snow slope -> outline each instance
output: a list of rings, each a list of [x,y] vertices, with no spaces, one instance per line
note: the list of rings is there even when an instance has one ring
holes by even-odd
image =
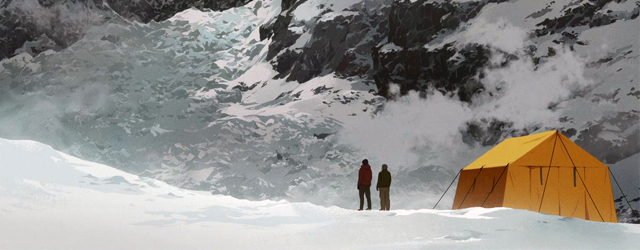
[[[248,201],[225,196],[181,189],[153,179],[135,176],[107,166],[82,160],[54,150],[48,146],[37,142],[0,139],[0,234],[0,249],[244,249],[390,249],[411,249],[436,248],[444,249],[495,248],[545,249],[556,248],[591,249],[633,249],[640,245],[640,225],[600,223],[503,208],[486,209],[476,208],[461,210],[393,210],[389,212],[370,211],[360,212],[334,207],[323,207],[306,203],[292,203],[284,201]]]

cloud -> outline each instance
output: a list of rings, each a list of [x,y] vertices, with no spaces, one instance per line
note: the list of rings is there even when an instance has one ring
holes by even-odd
[[[390,164],[404,168],[418,165],[427,161],[433,164],[444,165],[448,163],[437,161],[443,159],[450,159],[454,154],[452,149],[459,149],[464,146],[461,140],[459,131],[460,127],[473,112],[466,104],[446,96],[436,91],[429,94],[426,99],[420,98],[418,92],[411,92],[407,95],[388,102],[380,114],[372,118],[362,117],[356,122],[347,125],[340,133],[340,137],[343,142],[355,146],[365,153],[365,157],[374,159],[378,162]]]
[[[492,117],[500,120],[512,122],[515,129],[522,129],[528,126],[556,126],[560,113],[549,108],[550,104],[558,103],[570,97],[572,92],[593,84],[593,81],[584,77],[585,61],[570,50],[556,47],[557,54],[537,66],[530,57],[521,52],[517,52],[519,59],[509,62],[508,66],[500,68],[489,68],[484,70],[484,77],[481,81],[486,91],[474,99],[477,116],[481,118]]]
[[[512,124],[512,129],[521,130],[557,126],[561,113],[548,107],[571,98],[571,93],[593,83],[584,77],[585,61],[570,50],[556,46],[556,55],[541,60],[540,64],[536,64],[527,49],[530,43],[527,30],[512,25],[503,20],[492,23],[481,20],[477,20],[458,35],[458,43],[463,46],[467,43],[482,44],[490,48],[492,59],[483,71],[484,76],[480,80],[486,90],[475,96],[471,104],[459,101],[454,94],[445,94],[432,90],[427,93],[425,98],[420,98],[418,93],[414,92],[386,103],[383,111],[374,117],[363,117],[354,123],[346,124],[340,135],[342,142],[360,149],[367,157],[408,169],[415,169],[421,166],[436,165],[456,171],[483,153],[489,148],[475,148],[464,143],[462,139],[462,132],[470,122],[485,124],[493,120],[497,120]]]
[[[474,20],[474,21],[463,27],[464,30],[457,39],[459,45],[462,45],[471,43],[485,45],[504,52],[512,54],[520,52],[527,44],[527,40],[528,34],[526,30],[511,24],[503,19],[499,19],[495,22],[489,22],[484,19]]]

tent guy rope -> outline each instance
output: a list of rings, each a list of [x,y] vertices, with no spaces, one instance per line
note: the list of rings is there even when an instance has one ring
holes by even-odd
[[[551,173],[551,167],[555,151],[557,140],[558,137],[556,136],[554,140],[554,145],[553,145],[551,157],[549,163],[549,167],[546,178],[547,182],[545,182],[541,199],[539,206],[538,212],[540,212],[544,199],[548,182],[550,171]],[[540,176],[542,179],[542,167],[540,167]],[[541,185],[543,181],[541,178]],[[568,152],[567,150],[567,154],[569,154]],[[558,133],[557,130],[556,133]]]
[[[484,164],[480,169],[477,175],[476,175],[472,184],[469,188],[469,189],[465,195],[458,208],[458,209],[461,208],[469,193],[474,186],[475,186],[477,179],[484,167]]]
[[[603,222],[605,221],[598,208],[590,193],[579,172],[574,170],[575,172],[573,173],[577,173],[587,193],[600,217]],[[561,140],[560,140],[563,146],[563,147],[567,153],[571,162],[572,163],[574,168],[576,168],[575,164],[564,143],[561,138]]]
[[[449,189],[458,177],[462,170],[463,169],[460,169],[452,181],[447,188],[443,194],[433,207],[432,209],[435,209],[436,207],[445,195]]]

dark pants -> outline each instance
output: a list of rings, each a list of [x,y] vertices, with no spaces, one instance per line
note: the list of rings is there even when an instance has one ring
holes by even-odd
[[[390,204],[389,191],[389,187],[380,187],[379,190],[380,200],[381,206],[381,210],[390,210]]]
[[[364,197],[366,194],[367,204],[367,209],[371,209],[371,203],[370,190],[370,186],[360,185],[359,188],[360,207],[360,209],[363,209],[364,201]]]

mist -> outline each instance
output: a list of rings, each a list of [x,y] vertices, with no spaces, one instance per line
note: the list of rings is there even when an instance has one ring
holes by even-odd
[[[490,148],[468,144],[463,141],[463,134],[470,123],[485,125],[492,121],[498,120],[510,125],[513,130],[531,132],[553,128],[558,125],[558,119],[563,115],[552,107],[570,98],[574,93],[594,83],[584,76],[585,60],[570,50],[559,46],[553,48],[557,53],[542,60],[536,64],[532,55],[527,49],[532,42],[526,30],[500,19],[493,23],[481,20],[462,27],[456,37],[461,37],[459,46],[475,43],[487,46],[491,51],[491,60],[482,71],[483,77],[475,76],[484,85],[484,91],[476,95],[470,103],[460,101],[453,93],[445,93],[432,89],[423,98],[416,92],[388,101],[379,115],[371,117],[362,117],[356,122],[346,125],[340,133],[341,142],[359,148],[364,154],[380,162],[397,166],[401,169],[415,169],[419,167],[432,165],[444,167],[456,172]],[[398,87],[391,87],[392,91]]]

